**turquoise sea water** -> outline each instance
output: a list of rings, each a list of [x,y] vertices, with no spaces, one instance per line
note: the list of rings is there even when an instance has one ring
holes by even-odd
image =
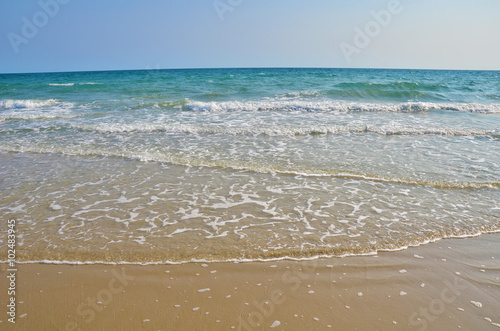
[[[26,261],[109,262],[175,262],[195,260],[233,260],[352,255],[397,249],[447,237],[468,236],[500,230],[500,71],[442,71],[341,69],[194,69],[0,75],[0,218],[18,220],[19,259]]]

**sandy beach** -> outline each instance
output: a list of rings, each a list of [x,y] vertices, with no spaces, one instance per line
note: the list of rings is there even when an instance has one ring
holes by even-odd
[[[356,330],[446,331],[451,330],[500,331],[500,42],[500,1],[311,1],[104,1],[28,0],[0,2],[0,171],[0,331],[149,330],[153,331]]]
[[[16,330],[267,330],[458,330],[499,330],[500,323],[500,234],[490,234],[475,238],[443,240],[423,246],[396,252],[382,252],[375,256],[322,259],[310,261],[287,261],[240,263],[192,263],[177,265],[82,265],[18,264],[16,284]],[[8,286],[6,265],[2,265],[0,287],[5,290]],[[0,324],[2,329],[14,329],[4,313]],[[6,308],[7,298],[2,295],[1,304]]]

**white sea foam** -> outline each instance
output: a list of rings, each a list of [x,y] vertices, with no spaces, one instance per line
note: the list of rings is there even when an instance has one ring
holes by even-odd
[[[49,83],[49,86],[53,86],[58,87],[56,86],[63,87],[70,87],[75,85],[75,83]],[[103,83],[91,82],[86,82],[82,83],[76,83],[79,85],[103,85]]]
[[[55,105],[59,102],[55,99],[43,100],[30,99],[22,100],[6,99],[0,101],[0,109],[36,109],[46,107],[50,107]]]
[[[125,123],[127,124],[114,123],[91,125],[75,125],[72,127],[85,131],[93,131],[103,133],[151,133],[158,132],[175,133],[198,134],[242,135],[292,136],[330,134],[353,133],[374,133],[382,135],[435,135],[466,136],[487,135],[497,132],[493,130],[479,130],[460,128],[432,127],[415,127],[388,125],[387,126],[361,125],[316,125],[294,126],[282,126],[264,127],[260,126],[246,127],[228,127],[204,125],[182,124],[169,124],[153,122],[154,123]]]
[[[74,86],[74,83],[50,83],[49,86]]]
[[[144,265],[179,265],[193,263],[209,263],[212,265],[216,263],[243,263],[266,262],[291,261],[313,261],[323,259],[371,256],[375,256],[381,252],[391,252],[404,251],[411,247],[417,247],[445,239],[473,238],[488,233],[500,233],[500,230],[496,231],[486,231],[466,236],[446,236],[442,238],[438,238],[396,248],[392,249],[378,249],[370,252],[362,253],[325,254],[320,254],[307,257],[295,257],[286,255],[281,257],[265,258],[239,258],[217,259],[193,259],[178,261],[167,260],[146,262],[140,261],[103,261],[99,260],[85,261],[59,260],[39,260],[17,261],[18,264],[44,264],[67,265]],[[8,261],[0,259],[0,263],[7,263]]]
[[[249,171],[254,171],[260,173],[282,174],[312,177],[325,177],[357,179],[383,183],[392,183],[452,189],[496,189],[500,188],[500,182],[464,182],[426,181],[409,178],[403,178],[383,176],[374,174],[367,174],[341,170],[331,170],[304,169],[298,170],[276,166],[272,166],[249,162],[242,162],[238,160],[204,160],[200,158],[186,156],[188,157],[163,152],[145,151],[139,153],[133,152],[127,153],[120,150],[116,150],[105,148],[88,147],[54,146],[14,146],[0,145],[0,151],[9,152],[34,153],[52,153],[83,156],[96,155],[111,157],[119,157],[133,159],[145,162],[165,162],[178,165],[212,168],[222,168]],[[170,235],[176,234],[180,231],[190,231],[191,229],[179,229]],[[384,210],[378,209],[376,211],[382,212]]]
[[[30,99],[24,100],[11,100],[9,99],[0,101],[0,110],[5,110],[0,112],[0,121],[11,120],[48,120],[62,118],[71,119],[82,115],[72,114],[69,112],[75,107],[74,103],[55,100],[56,99],[42,100],[34,100]]]
[[[313,91],[306,91],[290,92],[279,95],[276,96],[277,99],[283,99],[281,100],[292,99],[298,99],[306,97],[316,97],[320,95],[321,93],[320,91],[316,91],[312,90]]]
[[[0,121],[11,120],[42,120],[63,119],[70,119],[79,117],[79,115],[73,115],[57,113],[26,112],[20,113],[13,112],[9,113],[0,113]]]
[[[484,113],[500,113],[500,104],[455,103],[408,102],[402,103],[370,103],[329,100],[315,101],[302,100],[272,100],[243,101],[203,102],[199,101],[187,100],[185,107],[191,110],[196,111],[226,112],[231,111],[301,111],[324,112],[416,112],[435,110],[441,110],[462,111]]]

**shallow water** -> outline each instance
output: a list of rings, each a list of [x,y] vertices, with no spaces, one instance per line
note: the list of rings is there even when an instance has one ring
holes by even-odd
[[[381,250],[394,250],[446,237],[469,236],[500,230],[500,73],[484,72],[320,69],[209,69],[17,75],[0,75],[0,217],[17,219],[19,260],[27,261],[177,262],[195,260],[236,260],[369,254]]]

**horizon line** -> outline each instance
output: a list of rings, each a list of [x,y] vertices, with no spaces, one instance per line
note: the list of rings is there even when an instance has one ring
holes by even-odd
[[[252,67],[191,67],[169,68],[144,68],[122,69],[113,69],[91,70],[81,70],[59,71],[46,71],[24,72],[1,72],[0,75],[36,74],[45,74],[68,73],[80,73],[103,72],[135,71],[172,70],[215,70],[226,69],[230,70],[243,69],[335,69],[358,70],[407,70],[430,71],[500,71],[500,69],[447,69],[425,68],[397,68],[375,67],[313,67],[315,66],[293,67],[286,66],[280,67]]]

